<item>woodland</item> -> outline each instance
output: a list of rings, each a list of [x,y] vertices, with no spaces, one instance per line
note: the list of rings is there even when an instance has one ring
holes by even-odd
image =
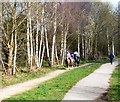
[[[82,61],[103,59],[108,58],[108,55],[112,52],[117,58],[120,53],[120,42],[119,37],[120,39],[119,24],[119,14],[120,16],[119,7],[114,10],[110,3],[106,2],[49,2],[2,2],[2,9],[1,32],[1,57],[0,62],[2,66],[1,70],[3,74],[13,75],[20,71],[21,67],[29,72],[33,71],[33,69],[40,69],[43,67],[47,67],[51,68],[60,65],[64,65],[65,63],[64,61],[66,57],[66,51],[70,51],[71,53],[77,50],[80,55],[80,60]]]

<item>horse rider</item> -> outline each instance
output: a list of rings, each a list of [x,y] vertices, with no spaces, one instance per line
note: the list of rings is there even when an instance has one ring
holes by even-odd
[[[74,53],[74,57],[75,56],[78,58],[80,58],[80,56],[78,52],[76,50]]]
[[[72,52],[71,55],[72,59],[74,59],[74,54]]]
[[[67,61],[69,58],[71,64],[72,61],[72,58],[70,53],[71,52],[67,51]]]
[[[71,53],[72,62],[74,62],[74,53]]]

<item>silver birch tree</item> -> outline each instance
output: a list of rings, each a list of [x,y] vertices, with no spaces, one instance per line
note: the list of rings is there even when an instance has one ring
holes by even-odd
[[[52,46],[51,59],[51,66],[55,65],[54,64],[54,59],[55,49],[55,45],[56,35],[57,23],[57,16],[56,18],[57,14],[56,16],[57,10],[57,4],[56,2],[54,6],[55,6],[54,12],[55,18],[53,23],[54,25],[54,29],[52,41]]]
[[[39,67],[39,63],[38,54],[39,53],[38,46],[39,45],[38,40],[39,27],[39,17],[38,13],[39,15],[38,4],[37,2],[37,9],[36,13],[37,17],[36,16],[37,20],[37,26],[36,39],[36,55],[35,56],[36,66]]]
[[[47,33],[47,28],[45,24],[45,37],[46,47],[48,60],[49,66],[50,64],[50,57],[48,44],[48,40]]]
[[[16,72],[16,63],[17,51],[17,29],[15,29],[14,44],[14,57],[13,70],[13,74],[17,73]],[[14,9],[15,11],[14,10],[15,14],[15,27],[16,25],[16,1],[14,4]]]
[[[39,52],[39,64],[41,61],[41,57],[42,47],[44,34],[44,2],[43,4],[42,12],[41,23],[41,36],[40,43],[39,47],[40,45]]]
[[[28,10],[27,14],[28,12],[27,17],[27,49],[28,61],[28,67],[30,68],[31,59],[30,58],[30,33],[29,28],[30,30],[29,25],[30,25],[29,16],[30,15],[29,8],[30,5],[27,3],[27,10],[28,8],[27,12]]]

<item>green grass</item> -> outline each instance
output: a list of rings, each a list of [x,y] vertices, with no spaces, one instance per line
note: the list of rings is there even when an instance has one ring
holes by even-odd
[[[113,100],[117,101],[116,100],[120,100],[120,65],[118,65],[114,72],[113,72],[110,83],[110,87],[108,91],[108,100],[110,100],[115,101]],[[119,101],[119,102],[120,102],[120,101]]]
[[[11,76],[3,76],[2,79],[2,85],[3,87],[11,85],[22,82],[26,82],[25,81],[37,78],[43,76],[48,73],[58,69],[57,67],[55,68],[41,68],[40,70],[27,73],[19,72],[15,75]]]
[[[12,100],[10,101],[19,100],[62,100],[64,96],[67,92],[68,90],[72,88],[72,86],[74,86],[78,81],[87,76],[98,68],[99,68],[101,64],[92,64],[92,65],[84,67],[79,68],[66,72],[59,76],[44,83],[40,85],[36,88],[31,90],[18,95],[12,97],[6,100]]]
[[[64,66],[60,65],[59,66],[51,68],[45,67],[47,68],[41,68],[41,69],[37,71],[33,71],[28,73],[26,72],[27,73],[21,72],[17,72],[17,74],[12,76],[8,76],[4,75],[2,76],[2,80],[0,80],[2,84],[3,88],[4,87],[15,84],[27,81],[28,80],[29,80],[41,77],[42,76],[43,76],[48,73],[56,70],[65,68],[65,64]],[[82,64],[84,64],[83,62]]]
[[[102,58],[102,59],[90,60],[87,61],[87,63],[99,63],[104,64],[105,63],[109,63],[109,58]]]

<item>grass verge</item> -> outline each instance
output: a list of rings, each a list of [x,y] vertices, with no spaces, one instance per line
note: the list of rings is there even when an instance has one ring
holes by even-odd
[[[119,102],[120,102],[120,66],[119,64],[113,73],[110,81],[110,87],[108,91],[108,100],[113,101],[111,102],[115,101],[118,101],[119,99]]]
[[[18,83],[27,81],[28,80],[34,79],[45,75],[46,74],[53,71],[57,70],[59,68],[55,67],[57,68],[41,68],[41,69],[37,71],[33,71],[28,73],[19,72],[15,75],[11,76],[2,76],[2,86],[4,87]]]
[[[66,72],[59,76],[44,83],[40,85],[36,88],[31,90],[18,95],[12,97],[6,100],[11,100],[10,102],[14,101],[15,100],[62,100],[64,96],[68,91],[68,90],[72,88],[72,86],[74,86],[78,81],[87,76],[98,68],[99,68],[101,64],[92,64],[92,65],[84,67],[79,68]]]
[[[61,66],[57,66],[52,68],[42,68],[36,71],[28,72],[21,72],[15,73],[17,74],[12,76],[2,75],[2,76],[1,80],[0,80],[2,84],[2,87],[4,87],[12,85],[19,83],[24,82],[28,80],[30,80],[44,76],[46,74],[59,69],[64,69],[65,68],[65,64],[64,66],[60,65]],[[86,63],[81,63],[81,65],[84,64]]]

